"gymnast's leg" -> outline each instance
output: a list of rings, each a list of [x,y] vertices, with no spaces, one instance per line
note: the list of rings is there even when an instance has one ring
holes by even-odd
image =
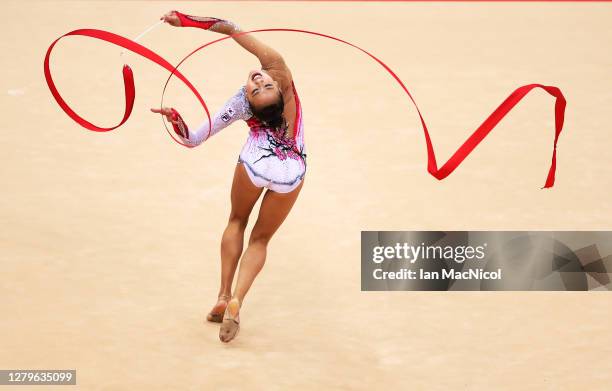
[[[264,189],[254,186],[247,174],[243,165],[239,163],[236,165],[231,192],[231,210],[227,226],[224,231],[221,242],[221,282],[219,291],[218,302],[207,316],[207,320],[215,322],[221,322],[228,301],[231,297],[231,292],[232,284],[238,262],[243,250],[244,232],[248,222],[249,217],[254,205]]]
[[[247,248],[242,256],[237,281],[232,300],[228,304],[226,315],[220,330],[220,339],[224,342],[228,342],[236,336],[239,321],[238,314],[240,306],[253,282],[265,262],[268,243],[289,213],[296,200],[303,185],[303,179],[299,186],[289,193],[279,193],[268,190],[264,195],[257,220],[252,231]]]

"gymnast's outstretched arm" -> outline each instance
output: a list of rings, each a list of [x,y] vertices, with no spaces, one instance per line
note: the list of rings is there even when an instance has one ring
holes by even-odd
[[[190,129],[177,111],[173,108],[169,108],[165,107],[160,109],[151,108],[151,112],[163,114],[168,121],[172,123],[173,128],[175,132],[182,140],[186,144],[194,147],[200,144],[208,138],[214,135],[234,122],[239,119],[248,120],[252,115],[246,96],[245,88],[243,86],[239,91],[224,104],[223,108],[216,113],[212,118],[212,128],[207,119],[198,127],[194,129]]]
[[[251,34],[242,34],[244,31],[232,22],[212,17],[201,17],[189,15],[176,11],[171,11],[160,18],[171,25],[178,27],[195,27],[204,29],[231,36],[238,44],[257,57],[260,62],[263,69],[289,72],[281,55],[275,50],[257,39]]]

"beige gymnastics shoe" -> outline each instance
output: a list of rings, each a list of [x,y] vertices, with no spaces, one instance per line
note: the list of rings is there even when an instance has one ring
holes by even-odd
[[[223,321],[223,316],[227,306],[228,302],[232,297],[229,295],[221,295],[218,297],[218,301],[210,312],[206,316],[207,321],[211,322],[220,323]]]
[[[240,326],[239,314],[240,308],[240,303],[237,298],[233,298],[227,305],[219,333],[219,337],[221,341],[226,343],[229,342],[235,338],[239,330]]]

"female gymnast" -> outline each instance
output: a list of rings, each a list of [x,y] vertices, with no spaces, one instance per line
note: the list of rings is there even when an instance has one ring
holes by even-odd
[[[241,151],[235,168],[231,192],[231,210],[228,223],[221,240],[221,281],[217,302],[207,316],[208,321],[221,323],[219,335],[222,342],[229,342],[235,337],[239,329],[239,311],[247,293],[257,275],[264,265],[268,243],[289,213],[297,198],[303,185],[306,167],[301,105],[294,85],[291,72],[278,52],[259,41],[250,34],[238,34],[243,31],[233,23],[216,18],[190,16],[173,10],[159,18],[174,27],[196,27],[231,36],[238,44],[257,57],[262,69],[250,71],[245,85],[213,116],[211,125],[207,120],[196,129],[189,129],[177,111],[172,108],[151,109],[152,112],[164,115],[183,142],[191,146],[198,145],[238,119],[245,120],[250,129],[246,142]],[[244,233],[250,214],[264,187],[267,188],[262,200],[260,210],[249,239],[247,249],[243,252]],[[240,259],[240,264],[236,284],[232,293],[232,283]]]

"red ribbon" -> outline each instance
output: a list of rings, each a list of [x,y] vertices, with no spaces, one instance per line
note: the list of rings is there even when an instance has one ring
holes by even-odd
[[[293,32],[313,35],[330,39],[346,44],[359,50],[367,55],[377,62],[392,76],[406,93],[417,110],[423,129],[427,148],[428,162],[428,171],[431,175],[440,180],[445,178],[453,172],[460,164],[488,134],[525,95],[535,88],[543,89],[555,98],[555,133],[551,165],[547,177],[544,188],[548,188],[554,186],[556,166],[556,150],[558,139],[563,127],[566,100],[558,87],[535,84],[530,84],[518,88],[505,100],[495,110],[458,149],[442,167],[438,169],[434,150],[426,124],[416,102],[400,78],[385,63],[369,52],[351,43],[329,35],[310,31],[294,29],[261,29],[240,33],[236,35],[260,32]],[[126,100],[124,117],[119,124],[111,128],[103,128],[95,126],[75,113],[62,98],[53,82],[49,66],[49,60],[52,49],[61,38],[72,35],[82,35],[106,41],[125,48],[145,57],[170,71],[170,75],[166,81],[162,95],[162,100],[169,81],[174,74],[193,92],[202,106],[210,123],[210,114],[204,100],[192,84],[178,71],[178,67],[188,58],[199,50],[232,37],[227,36],[207,43],[197,48],[189,54],[174,67],[161,57],[149,49],[129,39],[106,31],[93,29],[80,29],[68,33],[55,40],[48,49],[44,61],[44,71],[46,80],[53,97],[68,116],[85,128],[95,131],[107,131],[117,128],[127,121],[132,111],[135,97],[135,89],[132,70],[124,64],[123,73]],[[164,126],[172,138],[178,143],[185,146],[191,147],[177,140],[168,129],[164,121]]]
[[[124,116],[121,122],[116,126],[109,128],[98,127],[81,117],[71,109],[59,93],[52,78],[49,64],[51,51],[60,39],[67,36],[77,35],[86,36],[109,42],[127,49],[143,56],[165,68],[173,75],[175,74],[195,95],[203,107],[210,123],[210,114],[205,102],[198,92],[188,79],[184,76],[173,66],[167,61],[149,49],[127,38],[106,31],[93,29],[79,29],[68,33],[58,38],[51,44],[46,53],[44,61],[44,72],[47,84],[53,96],[59,105],[69,117],[82,126],[92,131],[103,132],[109,131],[117,128],[127,121],[131,113],[135,98],[135,89],[133,73],[131,69],[128,65],[123,65],[123,75],[125,94],[126,99]],[[188,144],[181,144],[189,147]]]

